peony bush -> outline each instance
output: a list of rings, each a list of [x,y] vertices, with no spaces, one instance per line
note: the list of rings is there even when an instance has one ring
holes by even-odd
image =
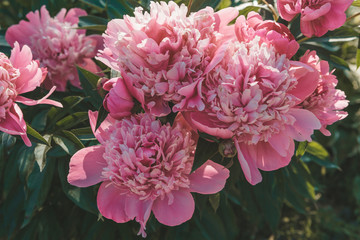
[[[69,5],[68,10],[50,2],[28,11],[19,11],[19,19],[6,26],[2,34],[0,61],[0,125],[1,137],[0,154],[1,192],[0,209],[1,217],[0,238],[57,239],[135,239],[137,235],[154,239],[223,239],[284,237],[290,239],[314,237],[335,232],[342,237],[351,237],[359,233],[356,228],[344,231],[335,228],[322,231],[328,215],[322,216],[316,204],[324,206],[322,194],[326,197],[327,190],[319,183],[328,177],[326,170],[335,175],[341,163],[358,155],[358,150],[347,150],[345,133],[349,132],[349,139],[357,139],[356,110],[357,84],[350,66],[356,69],[360,53],[347,62],[338,56],[342,49],[353,46],[358,33],[351,26],[356,19],[357,1],[266,1],[256,4],[245,1],[210,3],[198,1],[181,2],[113,1],[107,2],[93,0]],[[294,221],[295,212],[316,223],[312,234],[300,231],[299,236],[288,232],[285,221]],[[358,178],[354,178],[354,196],[358,200]],[[337,214],[330,207],[328,214]],[[12,2],[7,10],[13,11]],[[319,214],[309,215],[318,209]],[[355,106],[348,102],[355,99]]]

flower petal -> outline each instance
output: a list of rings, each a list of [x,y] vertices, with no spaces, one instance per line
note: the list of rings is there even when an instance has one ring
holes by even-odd
[[[70,168],[68,176],[68,182],[73,185],[80,187],[86,187],[97,184],[103,180],[102,175],[103,168],[107,166],[105,159],[103,157],[105,150],[104,146],[99,145],[97,146],[93,146],[84,148],[77,152],[73,155],[70,161]]]
[[[191,173],[189,177],[190,183],[190,191],[199,193],[204,194],[213,194],[218,192],[222,190],[225,186],[226,180],[229,176],[229,170],[223,166],[212,161],[208,160],[201,166],[192,173]]]
[[[100,212],[104,217],[112,220],[118,223],[124,223],[132,219],[127,216],[125,211],[125,207],[127,198],[127,193],[122,191],[121,189],[117,187],[112,183],[108,181],[104,181],[100,186],[97,197],[97,202],[98,208]]]
[[[125,206],[125,210],[126,214],[130,219],[135,219],[139,224],[140,222],[140,229],[138,235],[141,234],[145,239],[146,235],[145,231],[146,227],[146,222],[148,221],[153,203],[153,201],[149,200],[145,201],[139,200],[139,198],[135,196],[129,195],[128,196],[126,200]]]
[[[250,184],[255,185],[263,180],[260,172],[257,166],[256,165],[256,155],[254,155],[254,152],[250,152],[248,148],[250,146],[246,144],[239,144],[238,141],[234,140],[235,146],[237,150],[238,154],[238,159],[239,161],[245,177]]]
[[[187,221],[192,217],[195,207],[194,199],[189,191],[185,190],[181,190],[177,191],[172,191],[171,194],[173,195],[174,199],[171,205],[168,204],[168,198],[166,197],[162,200],[158,198],[158,199],[154,201],[153,207],[152,209],[155,216],[159,222],[165,225],[172,226],[179,225]]]

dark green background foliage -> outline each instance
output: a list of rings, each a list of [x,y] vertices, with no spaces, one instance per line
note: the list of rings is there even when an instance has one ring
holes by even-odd
[[[297,150],[289,166],[274,172],[263,172],[264,181],[253,187],[245,180],[237,159],[223,159],[218,152],[218,143],[204,140],[212,136],[201,135],[196,156],[196,166],[210,158],[230,168],[231,174],[224,190],[214,195],[193,194],[196,201],[196,210],[191,220],[177,227],[169,227],[162,225],[151,215],[147,227],[148,239],[304,239],[360,239],[360,111],[360,77],[354,72],[356,68],[357,41],[359,34],[359,19],[354,18],[338,30],[331,32],[320,38],[313,38],[301,42],[301,49],[295,58],[299,57],[308,49],[316,50],[319,56],[330,63],[331,68],[338,68],[335,72],[339,80],[339,88],[345,91],[351,103],[347,109],[349,116],[344,120],[328,128],[332,131],[331,137],[325,137],[318,132],[313,137],[314,141],[310,143],[297,143]],[[100,110],[103,120],[107,113],[100,107],[104,92],[95,91],[98,77],[82,69],[78,69],[84,91],[69,86],[70,91],[63,93],[55,93],[52,98],[60,100],[65,107],[61,109],[42,105],[32,107],[22,106],[28,126],[28,133],[33,143],[32,148],[27,148],[20,139],[0,132],[0,239],[137,239],[136,234],[140,226],[134,221],[124,224],[117,224],[100,216],[96,206],[97,186],[86,188],[79,188],[69,185],[66,180],[70,157],[78,150],[86,146],[97,144],[89,126],[87,110]],[[141,5],[144,9],[148,9],[149,1],[97,0],[69,0],[65,1],[47,0],[13,0],[0,2],[0,51],[9,54],[10,48],[4,40],[6,28],[24,19],[27,12],[38,9],[45,4],[53,17],[62,8],[80,7],[86,9],[90,16],[80,18],[81,27],[88,29],[88,33],[102,33],[110,19],[119,18],[126,14],[132,15],[134,7]],[[240,5],[246,1],[220,0],[215,1],[195,0],[190,10],[195,11],[209,5],[217,9]],[[260,7],[247,7],[240,10],[241,15],[253,10],[258,11],[269,20],[273,16],[264,4]],[[299,18],[288,25],[297,39],[302,39],[299,28]],[[45,94],[44,90],[39,89],[27,95],[36,99]],[[349,12],[349,16],[358,12],[359,1],[355,1]],[[169,116],[167,120],[171,121],[175,116]]]

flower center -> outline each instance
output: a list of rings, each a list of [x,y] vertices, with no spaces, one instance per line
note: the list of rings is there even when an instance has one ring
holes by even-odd
[[[213,113],[219,121],[225,123],[228,129],[234,132],[240,142],[242,141],[255,144],[259,141],[266,141],[274,134],[278,133],[283,129],[285,124],[292,124],[294,120],[287,112],[295,103],[295,97],[287,92],[296,86],[296,80],[289,71],[290,63],[286,56],[277,54],[273,47],[264,43],[260,44],[258,36],[255,39],[247,43],[243,43],[236,42],[228,48],[229,53],[224,56],[228,56],[221,65],[217,66],[209,75],[203,92],[207,97]]]

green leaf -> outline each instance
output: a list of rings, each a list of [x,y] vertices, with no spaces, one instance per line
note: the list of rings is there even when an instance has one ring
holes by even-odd
[[[334,63],[338,65],[340,67],[344,69],[345,69],[349,70],[349,66],[347,62],[344,59],[337,56],[331,54],[330,56],[330,60]]]
[[[360,35],[359,37],[358,44],[356,54],[356,65],[358,69],[360,65]]]
[[[31,139],[35,139],[37,143],[38,142],[42,143],[48,146],[51,146],[49,142],[39,133],[28,124],[26,124],[27,128],[27,131],[26,131],[29,137],[31,137]]]
[[[205,1],[207,0],[193,0],[193,2],[191,6],[190,12],[195,12],[206,7],[207,6],[211,6],[209,7],[216,8],[218,6],[221,1],[222,0]]]
[[[96,139],[92,131],[91,127],[83,127],[85,128],[72,129],[71,132],[77,136],[80,140],[96,140]]]
[[[359,7],[360,7],[360,0],[354,0],[352,4],[352,6]]]
[[[275,231],[280,221],[281,213],[281,208],[283,203],[282,194],[276,195],[273,189],[277,187],[274,182],[275,178],[273,173],[262,174],[264,178],[262,182],[253,187],[256,202],[259,207],[260,208],[266,222],[270,227],[274,231]]]
[[[355,177],[353,183],[353,193],[359,207],[360,207],[360,175],[359,175]]]
[[[101,18],[96,16],[86,15],[88,16],[83,16],[79,17],[79,23],[80,29],[85,29],[98,31],[103,32],[106,30],[108,21],[107,19]]]
[[[53,139],[56,144],[62,148],[65,152],[71,156],[75,154],[79,149],[76,145],[76,144],[72,142],[72,141],[67,138],[62,136],[56,135],[57,136],[53,136]]]
[[[219,207],[220,203],[220,192],[218,192],[218,193],[210,195],[209,197],[209,201],[215,213]]]
[[[84,98],[79,96],[67,96],[69,97],[65,97],[61,102],[63,104],[63,108],[58,108],[52,107],[48,113],[47,115],[50,121],[49,126],[50,124],[50,126],[54,124],[60,119],[69,114],[73,113],[74,111],[73,109],[80,103],[84,100]]]
[[[79,0],[82,2],[92,7],[98,11],[103,11],[106,5],[106,0]]]
[[[76,135],[69,131],[65,130],[62,131],[66,137],[67,138],[71,141],[76,145],[77,149],[81,149],[86,147],[84,145],[76,136]]]
[[[296,150],[296,157],[298,157],[298,158],[303,156],[305,153],[308,142],[306,141],[302,142],[300,142]]]
[[[41,144],[37,144],[34,150],[35,161],[36,161],[39,167],[40,172],[42,172],[46,164],[46,155],[48,151],[49,151],[51,147],[47,145]],[[45,135],[44,138],[49,142],[51,142],[51,135]]]
[[[72,201],[78,206],[83,209],[98,216],[98,211],[96,201],[96,194],[93,190],[93,188],[80,188],[72,186],[67,182],[67,176],[69,172],[69,165],[67,161],[58,161],[58,171],[61,183],[62,188],[67,197]]]
[[[218,144],[213,142],[209,142],[204,139],[200,137],[199,138],[195,153],[194,163],[192,169],[192,171],[196,170],[199,167],[213,156],[218,152]]]
[[[85,121],[88,120],[88,113],[86,112],[77,112],[70,115],[69,115],[62,119],[57,122],[56,123],[56,128],[59,132],[59,130],[68,129],[73,127],[80,123]]]
[[[329,154],[325,148],[319,143],[315,141],[313,141],[308,143],[306,148],[306,152],[323,160],[327,159],[329,156]]]
[[[228,239],[227,233],[225,229],[224,224],[219,216],[215,214],[209,207],[203,211],[202,214],[201,218],[200,218],[196,215],[193,216],[194,219],[197,226],[198,226],[202,233],[204,238],[209,240]]]
[[[78,66],[77,66],[79,77],[83,90],[88,97],[90,102],[94,107],[99,108],[102,104],[103,100],[97,91],[97,83],[100,78],[99,76]]]
[[[40,171],[38,165],[35,165],[34,170],[29,177],[27,183],[27,198],[25,206],[25,217],[23,222],[22,227],[26,226],[31,220],[36,209],[41,208],[47,196],[50,189],[54,171],[56,165],[54,161],[49,161],[46,165],[43,171]]]
[[[98,111],[98,116],[95,129],[96,130],[106,118],[108,114],[108,113],[103,106],[102,104]]]
[[[246,17],[248,14],[249,13],[253,11],[256,12],[258,12],[261,7],[257,6],[250,6],[242,5],[247,7],[243,7],[239,9],[239,15],[244,15]]]

